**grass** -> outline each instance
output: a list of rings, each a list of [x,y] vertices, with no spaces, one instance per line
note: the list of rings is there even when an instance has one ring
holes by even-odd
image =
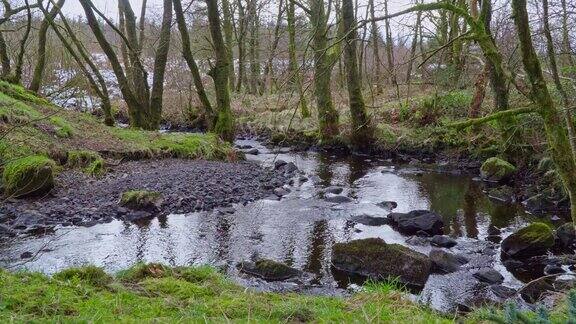
[[[46,155],[57,161],[66,161],[69,152],[88,151],[111,155],[115,157],[144,158],[169,157],[215,159],[234,159],[235,155],[230,145],[219,140],[217,136],[210,134],[162,134],[156,132],[117,128],[104,126],[102,121],[88,114],[65,110],[49,103],[44,99],[37,97],[23,88],[0,81],[0,167],[12,160],[32,155]],[[101,169],[101,162],[90,165],[90,172]]]
[[[11,196],[21,196],[33,193],[39,190],[43,190],[51,188],[54,183],[54,176],[56,165],[54,161],[44,156],[37,155],[35,156],[30,156],[14,160],[7,164],[2,173],[2,181],[6,195]]]
[[[212,268],[202,267],[169,268],[158,264],[140,264],[113,277],[94,267],[69,269],[50,277],[41,274],[27,272],[11,273],[0,270],[0,322],[171,322],[248,322],[265,323],[288,322],[370,322],[447,323],[452,320],[424,307],[411,302],[391,284],[369,284],[365,291],[346,298],[256,292],[236,285]]]

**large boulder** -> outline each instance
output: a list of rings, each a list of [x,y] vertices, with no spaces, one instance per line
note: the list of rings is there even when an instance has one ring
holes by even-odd
[[[493,157],[486,160],[482,165],[480,170],[481,172],[481,177],[486,180],[498,182],[507,179],[513,175],[517,170],[515,166],[506,161],[496,157]]]
[[[527,258],[534,256],[546,254],[549,249],[554,245],[554,236],[551,228],[547,225],[543,223],[533,223],[523,228],[504,239],[501,245],[503,255],[512,258],[516,258],[520,259]]]
[[[332,255],[332,264],[336,269],[350,274],[359,275],[370,279],[377,280],[398,279],[400,283],[415,287],[423,287],[429,276],[431,269],[432,263],[429,258],[425,255],[398,244],[386,244],[382,239],[376,238],[370,238],[368,239],[355,240],[347,243],[338,243],[333,246]]]
[[[573,249],[574,245],[576,242],[576,232],[573,223],[569,222],[564,224],[556,229],[556,243],[559,248],[569,249]]]
[[[5,166],[2,177],[2,181],[4,186],[4,191],[7,196],[18,198],[20,197],[45,194],[53,188],[54,184],[54,176],[56,165],[54,161],[44,156],[30,156],[12,161]]]
[[[288,279],[299,276],[303,274],[303,272],[294,268],[292,268],[282,263],[267,259],[261,259],[254,262],[250,262],[246,261],[238,263],[237,267],[239,271],[268,281],[279,281]]]
[[[408,213],[392,213],[387,216],[391,222],[402,234],[409,235],[413,235],[419,233],[424,233],[430,236],[443,234],[444,223],[441,217],[436,213],[426,210],[415,210]]]

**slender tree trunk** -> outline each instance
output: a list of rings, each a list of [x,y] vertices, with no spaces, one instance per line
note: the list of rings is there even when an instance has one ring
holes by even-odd
[[[154,71],[153,76],[149,110],[150,110],[149,128],[154,129],[159,128],[162,113],[162,109],[165,71],[169,52],[172,20],[172,0],[163,0],[163,14],[160,31],[159,42],[157,46],[153,71]]]
[[[249,94],[258,94],[260,82],[261,82],[260,77],[261,68],[259,60],[259,54],[260,50],[259,45],[259,26],[260,24],[257,9],[257,0],[250,0],[248,5],[249,23],[250,27],[249,54],[250,71],[250,75]]]
[[[49,16],[49,12],[40,4],[39,8],[42,10],[45,17],[49,17],[49,23],[53,30],[64,46],[77,63],[79,67],[87,79],[93,89],[101,100],[101,106],[104,113],[104,122],[106,126],[114,126],[114,117],[112,113],[112,109],[109,95],[106,83],[99,70],[85,52],[85,48],[78,39],[68,23],[66,18],[60,10],[59,14],[62,22],[68,35],[62,34],[59,27],[54,23],[54,19]],[[90,71],[86,67],[85,65],[89,65]]]
[[[141,53],[144,47],[144,44],[146,40],[145,36],[146,18],[147,4],[147,0],[143,0],[142,3],[140,16],[139,21],[139,33],[138,52]]]
[[[236,92],[240,92],[242,88],[242,84],[245,77],[245,49],[244,42],[246,34],[247,24],[245,11],[243,6],[241,0],[237,0],[238,12],[238,26],[237,31],[238,61],[238,73],[236,87]]]
[[[302,118],[309,118],[311,115],[305,96],[302,83],[302,77],[298,67],[296,51],[296,37],[295,14],[295,6],[292,0],[288,0],[287,17],[288,39],[289,67],[288,68],[290,85],[298,91],[299,95],[299,105]]]
[[[29,89],[34,92],[39,92],[43,78],[46,62],[46,49],[47,35],[48,29],[50,25],[49,21],[54,19],[64,4],[66,0],[59,0],[51,9],[47,16],[43,20],[38,31],[37,61],[34,70],[33,75]]]
[[[224,36],[228,52],[228,57],[230,69],[230,78],[229,85],[230,89],[234,89],[235,85],[235,74],[233,56],[233,33],[232,16],[230,8],[230,4],[229,0],[222,0],[223,25]]]
[[[413,33],[412,44],[411,42],[410,58],[408,64],[406,78],[406,82],[408,86],[408,96],[410,96],[410,83],[412,76],[412,71],[414,63],[416,56],[416,52],[418,44],[418,33],[420,29],[422,11],[418,11],[416,14],[416,22],[414,26]]]
[[[23,70],[24,58],[26,51],[26,44],[29,38],[31,30],[32,20],[32,14],[31,9],[27,0],[24,1],[27,7],[27,22],[25,31],[23,36],[20,42],[19,52],[18,53],[14,70],[14,74],[11,78],[11,82],[16,84],[20,84],[22,77]]]
[[[556,60],[556,55],[553,40],[551,33],[549,21],[549,9],[548,0],[542,0],[543,10],[544,36],[545,35],[547,47],[547,53],[550,65],[550,68],[555,86],[558,92],[561,95],[564,108],[563,110],[573,156],[576,162],[576,132],[574,126],[574,122],[571,110],[571,101],[561,82]]]
[[[218,9],[218,5],[216,0],[206,0],[209,24],[215,55],[215,64],[209,73],[214,80],[217,103],[218,111],[218,115],[215,127],[215,132],[223,139],[231,142],[234,138],[234,120],[230,105],[230,98],[228,86],[229,78],[229,65],[227,49],[222,35],[220,17]]]
[[[355,28],[356,22],[354,14],[353,4],[352,0],[342,0],[342,11],[344,30],[346,33],[345,57],[347,76],[347,83],[349,98],[349,103],[352,125],[351,141],[353,146],[358,149],[365,149],[369,148],[372,141],[372,130],[369,118],[367,114],[362,92],[362,83],[359,77],[358,69],[357,44],[356,46],[357,33]]]
[[[374,22],[375,14],[374,0],[369,0],[368,4],[370,13],[371,23],[371,31],[372,41],[374,60],[374,74],[375,76],[374,81],[376,85],[376,94],[381,94],[382,92],[381,69],[380,71],[381,66],[381,62],[379,52],[379,40],[380,38],[379,31],[375,20]]]
[[[394,86],[396,90],[398,100],[400,96],[399,92],[399,88],[395,68],[395,63],[393,49],[393,42],[390,27],[390,19],[385,19],[386,46],[386,50],[388,63],[388,68],[390,75],[390,83]],[[385,15],[388,15],[388,0],[384,0],[384,7]]]
[[[562,42],[564,54],[564,65],[573,68],[576,66],[576,63],[574,62],[572,46],[571,47],[569,32],[570,27],[568,25],[568,12],[566,2],[566,0],[561,0],[562,12]],[[576,71],[569,74],[572,78],[576,78]]]
[[[576,223],[576,161],[574,160],[566,129],[560,125],[563,124],[561,115],[556,107],[548,90],[542,71],[539,60],[533,45],[530,30],[528,13],[526,7],[526,0],[512,0],[513,16],[519,38],[523,65],[531,85],[531,96],[533,101],[537,104],[539,113],[543,119],[550,154],[559,175],[570,198],[571,206],[571,214],[574,225]]]
[[[11,65],[10,58],[7,51],[7,45],[3,35],[1,31],[0,33],[0,58],[1,66],[2,70],[0,74],[0,78],[4,79],[6,78],[10,75],[11,69]]]
[[[333,104],[330,85],[331,81],[331,73],[336,57],[328,53],[335,53],[339,56],[339,51],[332,48],[328,51],[327,19],[323,0],[309,0],[310,6],[310,18],[313,29],[313,43],[315,71],[314,80],[314,88],[318,113],[321,141],[328,143],[333,142],[339,134],[339,116]]]
[[[192,52],[189,35],[182,7],[181,0],[173,0],[173,4],[178,28],[180,32],[182,45],[183,56],[190,70],[196,91],[200,100],[205,118],[206,128],[211,131],[214,125],[215,115],[205,90],[200,73]]]
[[[125,42],[120,41],[120,49],[123,63],[127,78],[130,82],[133,89],[132,80],[133,80],[132,65],[129,58],[127,46]],[[123,3],[122,1],[118,1],[118,6],[119,16],[118,27],[121,32],[125,33],[126,29],[124,10]]]
[[[485,97],[486,88],[487,80],[487,76],[489,72],[489,65],[485,64],[484,68],[478,76],[475,85],[475,90],[473,98],[469,108],[468,117],[471,118],[476,118],[480,117],[481,113],[481,107]]]
[[[265,93],[267,85],[270,87],[270,91],[272,91],[272,83],[270,79],[270,74],[273,69],[273,61],[275,57],[276,50],[278,46],[280,38],[280,30],[282,22],[283,15],[285,8],[284,1],[280,0],[278,7],[278,13],[274,31],[273,41],[270,50],[270,52],[267,63],[266,63],[261,84],[260,91],[261,94]]]

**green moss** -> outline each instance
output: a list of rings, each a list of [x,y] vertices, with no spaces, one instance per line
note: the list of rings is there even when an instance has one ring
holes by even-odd
[[[93,176],[99,176],[103,175],[106,171],[105,163],[103,159],[99,159],[90,163],[83,171],[87,174]]]
[[[517,258],[524,258],[546,254],[548,250],[554,246],[555,239],[552,229],[544,223],[536,222],[525,227],[505,238],[501,244],[503,253],[510,257]]]
[[[51,105],[51,103],[45,99],[39,97],[34,93],[30,91],[19,85],[12,84],[5,81],[0,80],[0,92],[16,100],[26,102],[32,103],[40,105]]]
[[[520,239],[527,242],[541,242],[550,248],[554,243],[554,238],[552,230],[547,224],[537,222],[529,225],[521,229],[514,234]]]
[[[65,271],[51,278],[41,274],[28,272],[12,273],[0,269],[0,322],[132,322],[243,322],[266,323],[305,322],[340,323],[345,322],[446,323],[452,322],[451,317],[445,317],[411,301],[401,292],[388,285],[370,285],[368,290],[348,297],[335,297],[256,292],[236,285],[212,268],[171,268],[159,265],[146,267],[156,269],[125,281],[119,273],[109,284],[100,271],[85,271],[81,268],[69,272]],[[140,274],[145,265],[137,265]],[[102,289],[102,282],[107,289]]]
[[[133,209],[137,210],[151,208],[156,208],[161,201],[162,197],[162,194],[158,192],[143,190],[133,190],[122,193],[119,203],[122,206]]]
[[[87,150],[73,150],[67,152],[67,161],[66,165],[70,167],[77,167],[84,168],[89,166],[93,162],[98,160],[102,160],[102,158],[98,152]]]
[[[92,266],[87,266],[80,268],[71,268],[67,269],[55,274],[54,277],[55,279],[65,281],[78,281],[97,287],[104,287],[112,282],[112,277],[106,273],[105,273],[103,269],[98,267]]]
[[[64,118],[55,116],[50,118],[50,122],[56,127],[55,130],[56,135],[60,138],[69,138],[73,136],[73,128]]]
[[[517,170],[515,166],[506,161],[496,157],[491,157],[484,162],[481,167],[481,172],[483,177],[494,180],[498,181],[509,177],[514,174]]]
[[[55,162],[44,156],[30,156],[12,161],[5,166],[2,176],[5,193],[8,196],[18,197],[35,194],[41,194],[46,192],[51,189],[54,185]]]

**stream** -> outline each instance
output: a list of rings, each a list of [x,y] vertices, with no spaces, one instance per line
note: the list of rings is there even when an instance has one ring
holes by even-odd
[[[452,311],[496,299],[487,287],[473,277],[471,269],[487,268],[496,269],[504,276],[503,286],[517,289],[526,282],[541,275],[542,269],[519,273],[509,272],[500,259],[499,241],[531,220],[519,205],[493,202],[483,192],[483,184],[469,176],[439,171],[433,167],[406,165],[394,165],[391,161],[372,157],[349,155],[342,156],[316,152],[292,152],[287,148],[268,149],[258,142],[251,140],[237,140],[236,145],[254,147],[260,152],[256,155],[247,155],[247,159],[270,166],[278,159],[294,163],[307,179],[296,179],[288,194],[280,199],[263,199],[244,205],[235,205],[233,211],[226,209],[186,214],[172,214],[134,223],[118,220],[89,227],[59,227],[51,234],[38,237],[32,236],[15,239],[0,245],[0,266],[15,269],[26,269],[50,274],[68,267],[91,264],[99,266],[110,272],[120,271],[138,262],[159,262],[172,266],[211,265],[224,269],[231,278],[245,286],[268,291],[292,291],[315,294],[345,295],[358,287],[355,279],[336,273],[331,266],[331,248],[334,243],[364,238],[378,237],[389,243],[399,243],[427,255],[432,248],[428,242],[402,235],[388,225],[370,226],[354,221],[357,216],[386,217],[391,210],[376,205],[384,201],[397,202],[394,212],[407,212],[418,209],[432,210],[444,218],[444,232],[459,241],[449,252],[464,255],[471,261],[463,270],[448,274],[432,274],[421,292],[412,297],[440,311]],[[238,262],[267,257],[311,274],[311,279],[305,283],[291,282],[267,282],[239,273],[235,266]],[[324,200],[320,189],[328,186],[342,186],[343,194],[354,200],[348,203],[331,203]],[[34,258],[21,260],[21,253],[34,252]],[[500,233],[495,235],[494,228]]]

